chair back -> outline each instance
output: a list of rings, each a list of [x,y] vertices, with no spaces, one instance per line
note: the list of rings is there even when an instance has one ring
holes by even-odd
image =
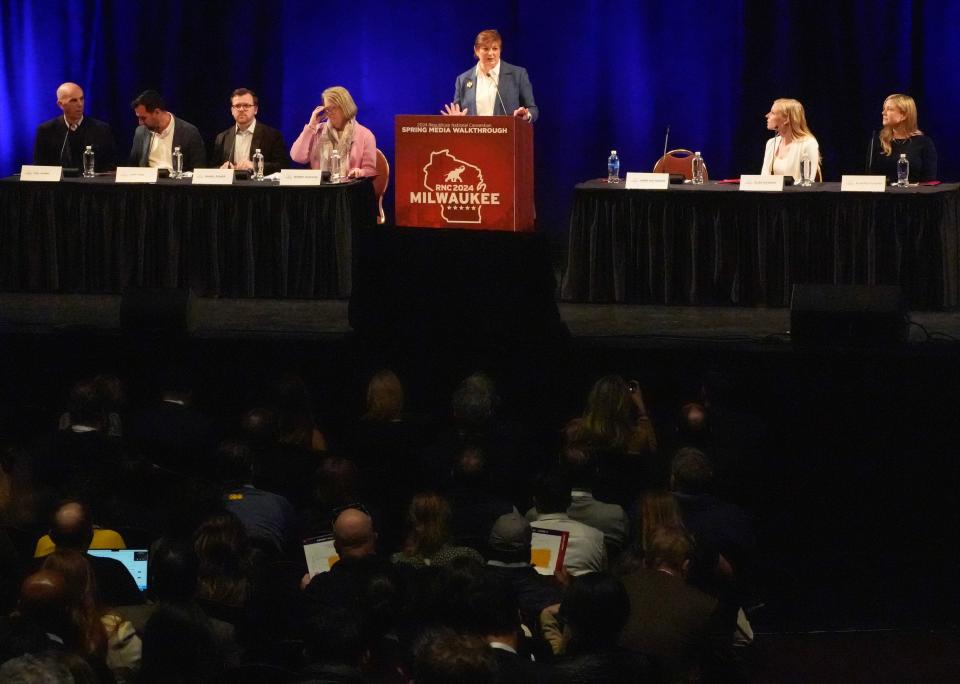
[[[386,218],[383,203],[383,198],[389,184],[390,167],[389,163],[382,151],[378,147],[376,150],[376,168],[377,174],[373,180],[374,189],[378,204],[378,215],[377,222],[382,225],[386,222]]]
[[[693,176],[692,163],[694,156],[692,151],[685,149],[676,149],[668,152],[656,161],[652,172],[659,173],[681,174],[686,180],[691,180]],[[709,180],[709,175],[706,163],[704,163],[704,180]]]

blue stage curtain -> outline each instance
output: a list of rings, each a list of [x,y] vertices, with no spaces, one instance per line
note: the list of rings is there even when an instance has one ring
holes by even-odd
[[[882,99],[891,92],[908,92],[918,99],[921,127],[938,141],[942,179],[960,179],[951,122],[960,98],[956,65],[960,50],[952,34],[960,19],[960,3],[851,0],[826,6],[794,1],[733,0],[722,3],[681,0],[659,3],[496,1],[469,7],[447,2],[398,3],[382,0],[337,5],[291,0],[282,3],[67,1],[5,0],[0,6],[0,174],[9,174],[31,159],[35,125],[58,114],[54,92],[60,81],[75,80],[86,89],[87,113],[112,124],[121,156],[128,152],[135,123],[128,102],[144,88],[160,89],[174,113],[198,125],[207,142],[231,123],[227,97],[236,86],[252,87],[261,97],[259,120],[280,128],[291,144],[328,85],[344,85],[356,97],[361,122],[373,130],[382,149],[392,158],[394,114],[435,113],[452,97],[455,76],[472,65],[472,39],[481,28],[498,27],[504,38],[503,60],[528,68],[541,112],[536,131],[538,216],[543,230],[562,245],[573,184],[603,174],[609,149],[619,149],[623,170],[649,170],[662,150],[665,127],[671,125],[670,146],[702,150],[714,179],[759,171],[767,131],[763,117],[775,97],[795,97],[805,104],[812,129],[820,140],[827,178],[861,171],[868,137],[879,125]]]

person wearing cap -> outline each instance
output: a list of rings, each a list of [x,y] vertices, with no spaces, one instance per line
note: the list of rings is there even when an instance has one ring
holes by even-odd
[[[560,603],[562,591],[558,582],[553,578],[539,574],[531,563],[531,553],[532,531],[529,522],[516,511],[498,517],[490,533],[487,567],[490,574],[506,583],[517,596],[523,623],[529,626],[538,624],[539,615],[545,607]]]

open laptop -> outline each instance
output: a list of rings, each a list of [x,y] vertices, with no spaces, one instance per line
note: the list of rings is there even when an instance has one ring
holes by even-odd
[[[146,591],[148,583],[148,563],[149,551],[145,549],[88,549],[89,555],[110,558],[120,561],[132,575],[140,591]]]

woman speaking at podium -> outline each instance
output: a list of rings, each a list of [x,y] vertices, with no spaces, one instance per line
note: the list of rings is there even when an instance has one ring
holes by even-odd
[[[766,117],[768,130],[776,131],[776,135],[766,143],[761,175],[785,175],[799,179],[801,175],[800,170],[801,160],[805,157],[813,161],[814,175],[820,163],[820,156],[818,143],[808,127],[803,106],[798,100],[787,98],[781,98],[774,101]]]
[[[502,115],[517,116],[533,123],[538,117],[538,109],[535,103],[531,84],[526,69],[501,61],[502,38],[497,30],[489,29],[480,32],[475,39],[474,54],[478,61],[476,66],[459,75],[456,81],[454,101],[443,108],[442,113],[446,115],[477,115],[481,116]]]
[[[342,86],[334,86],[322,91],[322,104],[314,109],[308,122],[290,150],[291,159],[298,163],[309,163],[312,169],[319,169],[323,167],[324,156],[329,160],[331,151],[336,149],[341,160],[347,160],[345,175],[351,177],[376,176],[376,141],[373,133],[356,121],[357,107],[350,93]]]

